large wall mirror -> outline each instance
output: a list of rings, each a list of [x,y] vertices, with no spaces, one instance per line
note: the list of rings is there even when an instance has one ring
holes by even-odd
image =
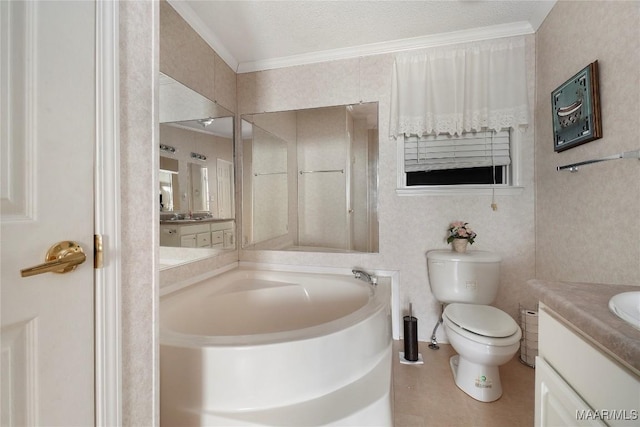
[[[160,144],[158,205],[160,210],[160,265],[164,268],[214,255],[221,250],[236,249],[234,170],[234,114],[168,76],[160,74]]]
[[[325,252],[378,252],[377,186],[378,182],[378,103],[362,103],[356,104],[290,111],[242,115],[243,178],[243,193],[242,214],[243,222],[242,249],[262,249]]]

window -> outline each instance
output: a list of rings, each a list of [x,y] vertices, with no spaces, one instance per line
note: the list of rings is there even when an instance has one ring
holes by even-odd
[[[389,135],[397,141],[398,167],[398,194],[438,193],[443,194],[517,194],[521,192],[519,166],[521,162],[519,148],[523,135],[521,131],[529,122],[525,52],[525,41],[521,36],[507,39],[486,41],[455,46],[438,47],[396,55],[392,72],[392,78]],[[501,129],[512,129],[504,134],[504,145],[500,147],[486,140],[500,140]],[[411,159],[405,157],[412,149],[415,157]]]
[[[519,184],[518,171],[519,158],[518,154],[519,132],[511,130],[504,130],[499,132],[490,131],[466,132],[459,136],[452,136],[448,134],[403,137],[398,139],[398,192],[407,194],[428,193],[457,193],[470,190],[475,194],[482,193],[482,188],[490,192],[496,189],[512,189]]]
[[[490,167],[465,168],[457,169],[448,169],[428,171],[422,171],[406,172],[407,187],[431,185],[472,185],[495,184],[503,184],[507,174],[506,167],[502,166]]]

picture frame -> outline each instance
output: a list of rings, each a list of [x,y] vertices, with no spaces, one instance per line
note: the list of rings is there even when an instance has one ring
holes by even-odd
[[[560,152],[602,137],[602,128],[600,106],[598,64],[597,60],[585,67],[553,91],[551,97],[554,143],[554,152]]]

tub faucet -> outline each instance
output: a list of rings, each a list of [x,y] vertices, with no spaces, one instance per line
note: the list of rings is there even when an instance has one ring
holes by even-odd
[[[373,285],[377,285],[377,277],[373,275],[369,274],[362,270],[354,269],[353,268],[352,273],[353,273],[355,278],[358,279],[362,280]]]

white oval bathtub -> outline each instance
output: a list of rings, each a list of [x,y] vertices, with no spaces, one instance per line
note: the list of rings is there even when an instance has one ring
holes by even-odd
[[[390,282],[384,279],[375,287],[349,276],[255,270],[239,268],[222,274],[162,298],[160,306],[161,421],[162,425],[302,425],[328,425],[348,422],[391,425],[390,393],[391,355]]]

